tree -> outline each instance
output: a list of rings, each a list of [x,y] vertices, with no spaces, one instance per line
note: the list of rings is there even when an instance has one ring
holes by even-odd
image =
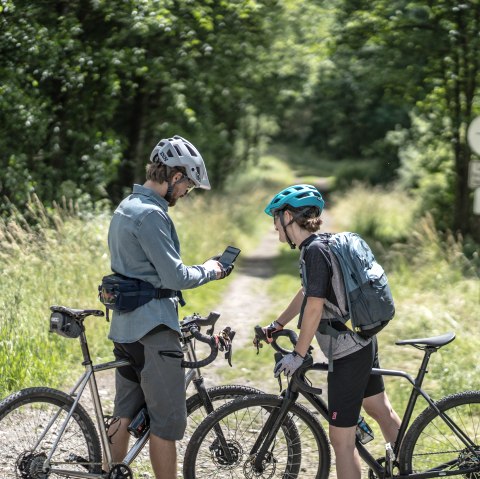
[[[472,199],[467,186],[468,174],[468,164],[471,155],[466,142],[466,129],[475,114],[475,103],[479,92],[480,10],[478,0],[470,0],[459,3],[451,0],[419,1],[398,0],[394,1],[378,0],[369,1],[357,0],[339,1],[336,35],[337,50],[344,48],[352,52],[370,51],[369,55],[362,57],[354,56],[355,61],[361,60],[373,72],[381,74],[390,98],[403,96],[403,102],[429,118],[431,127],[438,136],[449,142],[454,165],[453,185],[454,203],[451,207],[451,228],[464,234],[471,234],[480,241],[480,218],[472,216]]]
[[[271,76],[272,68],[261,69],[259,64],[267,55],[281,3],[276,0],[249,0],[208,2],[197,0],[110,0],[106,2],[75,0],[3,0],[0,6],[0,193],[21,207],[30,193],[35,192],[47,203],[62,196],[78,198],[85,194],[94,200],[108,195],[116,201],[132,183],[143,179],[143,167],[156,140],[175,133],[185,135],[197,145],[204,156],[216,187],[220,187],[227,175],[249,158],[236,146],[258,141],[259,132],[245,127],[249,118],[262,108],[274,105],[272,87],[261,94]]]

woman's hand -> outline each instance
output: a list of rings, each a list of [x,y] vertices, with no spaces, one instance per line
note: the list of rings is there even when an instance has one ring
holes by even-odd
[[[277,379],[281,373],[284,372],[285,376],[289,377],[289,376],[293,375],[296,370],[301,366],[305,358],[301,356],[295,351],[284,356],[275,366],[274,369],[274,375]]]

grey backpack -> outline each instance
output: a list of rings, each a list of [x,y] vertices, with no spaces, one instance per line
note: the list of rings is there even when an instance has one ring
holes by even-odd
[[[395,315],[394,302],[385,272],[382,267],[376,260],[369,246],[357,233],[344,232],[335,234],[318,236],[322,241],[328,244],[331,252],[335,257],[342,273],[348,312],[347,317],[340,315],[336,318],[344,323],[350,319],[352,330],[365,338],[370,338],[383,329]]]

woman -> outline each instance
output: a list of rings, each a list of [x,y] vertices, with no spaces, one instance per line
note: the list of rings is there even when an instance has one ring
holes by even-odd
[[[323,197],[314,186],[302,184],[289,187],[278,193],[266,207],[265,212],[274,218],[274,225],[279,234],[279,242],[287,242],[293,250],[298,245],[300,252],[300,266],[302,286],[287,307],[272,324],[263,329],[268,339],[273,331],[280,330],[299,314],[300,335],[294,352],[285,356],[275,367],[275,377],[283,372],[287,376],[292,375],[302,362],[315,335],[321,349],[331,362],[328,377],[329,431],[331,442],[335,452],[337,477],[341,479],[359,479],[361,475],[360,460],[355,445],[356,427],[362,405],[368,415],[378,422],[386,441],[394,444],[401,421],[393,409],[386,394],[382,376],[371,375],[371,367],[379,367],[377,343],[376,338],[364,339],[347,328],[338,318],[338,312],[344,310],[346,299],[342,278],[332,276],[334,258],[330,253],[328,245],[328,234],[316,234],[322,224],[321,215],[324,205]],[[334,336],[322,334],[323,326],[327,321],[339,334]]]

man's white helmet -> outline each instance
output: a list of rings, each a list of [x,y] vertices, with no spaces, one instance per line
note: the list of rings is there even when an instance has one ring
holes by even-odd
[[[197,149],[187,140],[177,135],[172,138],[163,139],[155,146],[150,156],[151,163],[161,163],[170,167],[184,167],[188,178],[192,180],[196,187],[208,190],[211,189],[207,174],[207,171],[202,157]]]

